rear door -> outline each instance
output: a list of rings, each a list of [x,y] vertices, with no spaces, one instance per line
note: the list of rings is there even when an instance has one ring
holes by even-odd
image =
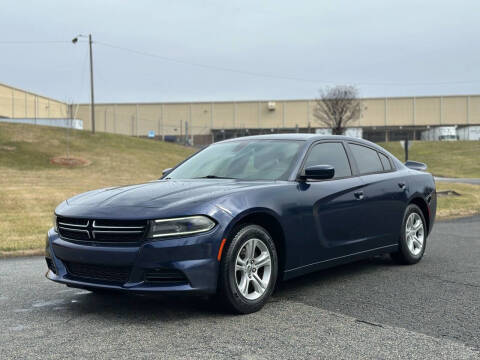
[[[398,177],[392,162],[388,155],[372,147],[357,143],[349,142],[348,147],[360,174],[360,177],[364,185],[363,189],[364,195],[363,214],[362,212],[364,228],[363,231],[366,237],[369,247],[379,247],[389,245],[397,242],[399,230],[404,208],[407,186],[407,184]]]
[[[359,177],[354,176],[343,142],[339,141],[326,141],[313,144],[305,158],[302,171],[308,166],[317,165],[332,165],[336,171],[333,179],[325,180],[308,180],[298,184],[298,197],[302,205],[299,209],[302,221],[300,233],[307,237],[308,250],[304,255],[304,263],[307,264],[345,255],[356,251],[361,248],[360,244],[364,237],[362,219],[362,197],[359,192],[364,185]]]

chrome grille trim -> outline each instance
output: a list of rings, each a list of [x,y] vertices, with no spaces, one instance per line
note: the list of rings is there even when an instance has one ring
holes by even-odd
[[[96,220],[94,220],[93,223],[93,228],[97,228],[114,229],[126,229],[124,228],[133,229],[142,229],[142,232],[145,227],[146,226],[108,226],[96,225]]]
[[[144,240],[149,224],[147,220],[122,220],[88,219],[65,218],[61,216],[57,218],[57,222],[60,238],[67,241],[86,245],[101,246],[123,246],[121,245],[132,246],[138,245]]]
[[[89,222],[87,219],[87,223],[85,225],[75,224],[68,223],[62,222],[59,221],[58,224],[59,226],[74,227],[87,228],[89,224]]]

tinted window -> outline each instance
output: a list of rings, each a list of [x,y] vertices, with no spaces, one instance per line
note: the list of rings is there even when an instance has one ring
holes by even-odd
[[[390,162],[386,156],[381,153],[379,153],[380,159],[382,164],[385,171],[390,171],[392,169],[391,166]]]
[[[377,151],[364,146],[354,144],[350,144],[351,150],[359,168],[360,173],[363,174],[377,172],[383,172],[383,167],[380,161]]]
[[[310,152],[306,160],[305,167],[316,165],[330,165],[334,167],[335,171],[335,178],[349,176],[351,176],[351,171],[349,163],[343,145],[340,143],[321,143],[314,146]]]

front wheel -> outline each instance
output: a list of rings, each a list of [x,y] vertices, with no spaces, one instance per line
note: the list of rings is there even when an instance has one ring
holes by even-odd
[[[426,221],[420,208],[414,204],[410,204],[406,209],[403,220],[399,243],[399,250],[396,252],[391,254],[393,259],[397,262],[403,264],[414,264],[420,261],[424,254],[426,245],[427,233]]]
[[[219,287],[221,300],[231,310],[235,312],[245,314],[254,312],[260,310],[264,305],[272,293],[277,280],[278,268],[278,258],[274,242],[268,232],[263,228],[257,225],[244,225],[239,229],[231,240],[221,261],[220,272]]]

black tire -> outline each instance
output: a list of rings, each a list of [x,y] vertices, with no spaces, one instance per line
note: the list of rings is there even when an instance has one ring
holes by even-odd
[[[399,243],[399,248],[397,252],[391,253],[391,257],[396,263],[408,265],[415,264],[419,262],[422,258],[425,251],[428,232],[427,225],[423,213],[419,207],[414,204],[410,204],[406,209],[404,215],[400,236]],[[420,218],[422,222],[423,228],[423,245],[420,252],[418,254],[414,254],[409,248],[407,242],[406,223],[408,219],[412,213],[416,213]]]
[[[220,265],[219,284],[219,288],[218,299],[231,311],[235,313],[246,314],[255,312],[261,309],[269,299],[274,289],[277,280],[278,272],[278,258],[275,245],[270,235],[265,229],[257,225],[247,224],[238,228],[234,233],[232,238],[226,243]],[[238,274],[235,270],[235,266],[238,255],[246,243],[252,239],[258,239],[265,245],[269,253],[271,262],[269,282],[263,293],[256,299],[248,299],[240,292],[237,283],[237,278]]]

